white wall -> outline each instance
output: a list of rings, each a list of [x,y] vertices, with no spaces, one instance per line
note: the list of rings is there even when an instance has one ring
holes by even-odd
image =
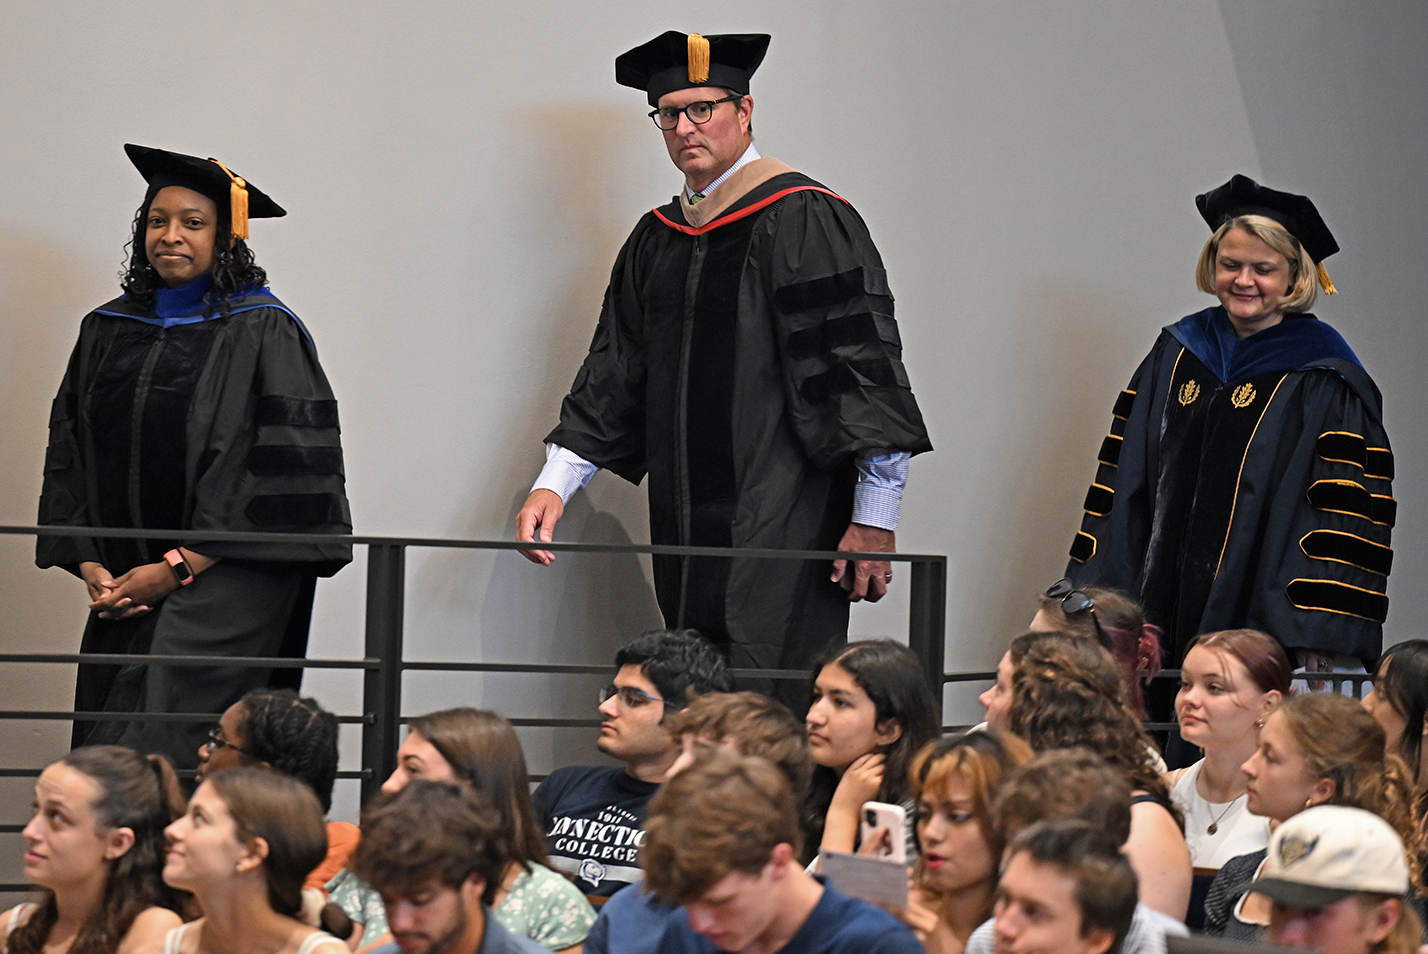
[[[540,462],[540,442],[585,351],[610,263],[635,218],[679,187],[639,93],[612,83],[612,57],[664,29],[773,33],[768,59],[754,80],[759,148],[830,184],[863,213],[890,269],[909,370],[938,452],[916,459],[898,538],[902,549],[950,556],[949,667],[988,668],[1029,616],[1032,595],[1060,575],[1112,400],[1162,326],[1211,302],[1193,288],[1192,265],[1206,234],[1191,198],[1237,171],[1316,198],[1346,250],[1329,262],[1342,293],[1319,310],[1345,332],[1384,391],[1398,461],[1400,510],[1389,641],[1418,634],[1428,576],[1421,361],[1428,339],[1413,296],[1424,263],[1425,41],[1428,7],[1412,1],[1267,0],[1147,2],[726,2],[713,15],[691,2],[337,3],[168,4],[87,2],[4,5],[0,25],[0,523],[33,524],[49,403],[83,312],[114,294],[122,244],[143,186],[120,150],[126,140],[222,158],[289,208],[288,219],[256,222],[252,243],[278,294],[308,322],[341,402],[353,518],[363,533],[504,538]],[[548,571],[514,557],[414,552],[409,560],[409,656],[604,663],[617,643],[658,618],[642,561],[565,555]],[[0,646],[72,652],[83,622],[83,588],[61,573],[34,571],[27,540],[0,538]],[[464,701],[533,716],[553,700],[564,716],[588,715],[595,680],[411,677],[411,712]],[[647,541],[642,491],[601,474],[561,524],[564,540]],[[311,653],[355,655],[362,635],[362,561],[320,588]],[[67,705],[71,673],[13,666],[0,677],[13,707]],[[12,762],[40,764],[63,746],[63,727],[26,723],[7,732]],[[535,770],[590,753],[588,733],[526,733]],[[902,632],[906,593],[854,614],[857,633]],[[355,678],[314,674],[307,687],[347,712],[357,707]],[[974,689],[949,695],[949,719],[972,719]]]

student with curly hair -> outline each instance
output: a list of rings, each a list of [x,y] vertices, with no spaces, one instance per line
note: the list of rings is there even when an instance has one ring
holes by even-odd
[[[1420,868],[1428,868],[1428,759],[1424,759],[1425,716],[1428,712],[1428,640],[1414,639],[1399,643],[1386,650],[1374,668],[1373,687],[1363,700],[1363,706],[1385,730],[1390,750],[1396,751],[1408,766],[1414,779],[1416,831],[1408,846],[1418,855]]]
[[[1033,757],[1029,746],[1017,737],[991,728],[943,738],[928,744],[916,755],[909,773],[916,802],[916,831],[920,850],[906,909],[891,912],[910,927],[929,954],[961,954],[972,932],[991,916],[1003,846],[1001,833],[993,822],[992,802],[1012,772]]]
[[[1008,716],[1011,731],[1023,737],[1037,753],[1077,746],[1086,747],[1122,773],[1133,789],[1131,834],[1124,848],[1139,878],[1140,901],[1180,921],[1186,916],[1192,884],[1192,868],[1179,813],[1169,799],[1169,791],[1152,760],[1154,749],[1135,714],[1126,705],[1121,670],[1108,651],[1095,642],[1064,633],[1022,635],[1013,644],[1012,655],[1017,661]]]
[[[350,534],[336,403],[306,328],[271,292],[247,242],[248,219],[286,214],[268,196],[218,162],[131,144],[125,150],[149,185],[134,220],[131,260],[121,283],[125,294],[86,315],[51,415],[38,522],[41,526]],[[351,560],[350,545],[340,542],[274,543],[117,539],[38,536],[36,564],[63,567],[86,583],[90,614],[81,643],[81,653],[300,657],[304,655],[316,577],[331,575]],[[171,713],[222,711],[250,689],[268,684],[296,686],[296,670],[275,674],[262,668],[80,665],[75,698],[76,711]],[[202,723],[75,721],[73,745],[118,742],[142,752],[160,752],[179,768],[192,768],[206,729]]]
[[[1258,748],[1242,768],[1249,778],[1248,810],[1280,823],[1315,805],[1343,805],[1373,812],[1389,823],[1405,844],[1411,844],[1414,831],[1412,778],[1407,767],[1397,755],[1385,752],[1386,740],[1382,727],[1353,699],[1333,693],[1306,693],[1287,700],[1265,719]],[[1254,893],[1241,893],[1241,887],[1261,870],[1267,851],[1262,849],[1225,861],[1211,885],[1205,903],[1205,933],[1243,940],[1260,940],[1270,922],[1270,899]],[[1416,854],[1409,852],[1408,861],[1413,885],[1421,887],[1421,872]]]
[[[184,898],[161,880],[165,851],[164,827],[184,812],[184,800],[171,766],[160,756],[145,757],[118,746],[94,746],[76,749],[42,771],[35,787],[33,816],[25,828],[25,876],[43,889],[40,900],[20,905],[0,915],[0,936],[5,954],[137,954],[159,944],[167,931],[179,924]]]
[[[1075,587],[1067,578],[1054,584],[1038,597],[1038,610],[1027,629],[1032,632],[1065,632],[1097,641],[1110,652],[1121,666],[1126,682],[1127,700],[1139,717],[1146,719],[1143,685],[1161,670],[1160,628],[1148,623],[1139,604],[1122,591],[1098,586]]]

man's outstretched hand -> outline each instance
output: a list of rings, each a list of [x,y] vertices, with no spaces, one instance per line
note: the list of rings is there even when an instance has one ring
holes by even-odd
[[[834,560],[831,580],[839,584],[847,591],[851,602],[866,599],[870,602],[876,602],[885,596],[892,578],[892,567],[889,561],[854,561]],[[838,551],[863,552],[896,552],[895,532],[855,523],[851,523],[837,546]]]
[[[517,542],[535,542],[538,528],[540,542],[552,542],[554,529],[563,514],[564,504],[560,496],[551,490],[538,489],[531,492],[517,517]],[[548,566],[555,556],[550,551],[521,549],[522,555],[532,562]]]

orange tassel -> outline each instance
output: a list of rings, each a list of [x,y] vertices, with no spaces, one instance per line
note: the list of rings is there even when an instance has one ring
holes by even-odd
[[[249,236],[249,199],[245,180],[233,174],[219,160],[209,158],[213,162],[228,175],[231,181],[230,192],[231,230],[234,238],[246,240]]]
[[[709,40],[699,34],[689,34],[687,42],[688,76],[691,83],[702,84],[708,80],[710,67],[710,45]]]
[[[1319,285],[1324,292],[1331,295],[1336,294],[1337,290],[1326,269],[1321,261],[1317,266],[1317,276]]]

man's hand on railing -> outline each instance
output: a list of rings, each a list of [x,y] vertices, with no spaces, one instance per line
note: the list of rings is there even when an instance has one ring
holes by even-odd
[[[538,489],[531,492],[517,517],[517,542],[535,542],[538,527],[540,542],[552,542],[555,525],[563,515],[564,504],[559,494],[546,489]],[[518,551],[530,561],[548,566],[554,557],[552,552],[541,550],[523,550]]]
[[[874,603],[886,594],[893,575],[891,562],[886,561],[841,561],[834,561],[830,579],[848,592],[850,601],[855,602],[864,599]],[[895,532],[855,523],[851,523],[837,546],[838,551],[861,552],[896,552]]]

